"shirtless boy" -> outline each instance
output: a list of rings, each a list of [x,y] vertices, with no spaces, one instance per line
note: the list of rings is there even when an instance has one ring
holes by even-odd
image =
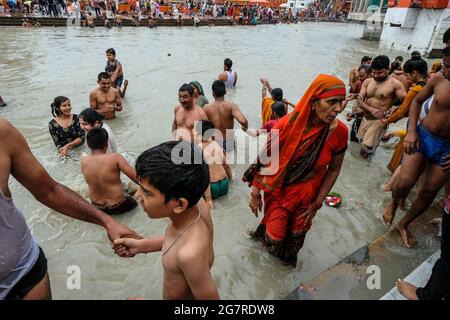
[[[224,150],[228,152],[234,150],[234,120],[236,119],[241,125],[243,129],[248,129],[248,122],[236,104],[230,101],[226,101],[225,98],[226,91],[224,82],[217,80],[213,82],[212,87],[214,102],[205,105],[203,109],[207,116],[217,130],[218,129],[221,133],[221,137],[216,137],[216,141],[220,144]]]
[[[213,242],[213,227],[209,209],[205,202],[201,199],[210,183],[208,166],[203,160],[199,163],[198,159],[202,159],[202,151],[193,144],[183,141],[170,141],[152,148],[142,153],[138,158],[135,165],[139,183],[139,187],[136,195],[148,216],[153,219],[167,218],[171,221],[164,236],[143,239],[138,241],[126,238],[114,242],[116,253],[124,257],[129,257],[139,253],[145,253],[161,251],[162,263],[164,271],[163,286],[163,299],[219,299],[218,292],[210,271],[214,261]],[[186,156],[188,161],[178,165],[173,162],[172,152],[181,157]],[[174,148],[178,149],[175,153]]]
[[[130,211],[137,206],[136,200],[130,196],[125,194],[120,177],[121,171],[136,183],[136,171],[130,166],[124,157],[117,153],[107,154],[108,142],[108,133],[104,128],[98,127],[94,127],[88,131],[86,140],[88,145],[91,150],[91,154],[81,158],[81,169],[85,180],[89,187],[89,197],[93,205],[108,214],[119,214]]]
[[[366,159],[374,150],[382,136],[385,130],[385,126],[379,120],[385,117],[386,113],[392,106],[394,98],[397,97],[399,101],[402,101],[406,95],[405,89],[401,82],[388,76],[389,68],[389,57],[381,55],[374,58],[371,65],[372,73],[372,78],[366,79],[362,85],[360,93],[358,97],[358,105],[364,111],[364,116],[358,131],[358,137],[362,140],[360,154]]]
[[[114,21],[116,26],[119,28],[122,28],[122,22],[123,18],[121,14],[116,14],[115,17]]]
[[[229,183],[232,179],[232,172],[226,162],[226,155],[224,151],[212,138],[215,134],[214,133],[215,128],[210,121],[199,121],[196,123],[195,138],[195,142],[203,151],[204,158],[209,167],[210,179],[210,185],[205,194],[205,198],[212,211],[213,208],[213,200],[228,194]]]
[[[116,89],[111,87],[111,78],[107,72],[102,72],[98,74],[98,78],[97,82],[99,86],[91,92],[89,97],[90,101],[90,107],[100,113],[105,115],[105,120],[111,119],[115,117],[115,112],[122,111],[122,103],[119,91]]]
[[[172,138],[175,140],[184,140],[193,141],[193,131],[196,121],[203,120],[208,120],[206,113],[200,107],[195,104],[194,90],[193,86],[187,84],[183,84],[180,88],[178,93],[180,105],[176,106],[174,110],[174,118],[172,126]]]
[[[407,227],[419,216],[430,207],[437,193],[446,183],[450,178],[450,54],[450,47],[446,47],[443,51],[443,67],[441,72],[430,78],[427,84],[417,95],[413,101],[410,108],[407,134],[404,140],[404,151],[401,170],[399,176],[394,182],[392,191],[393,203],[392,212],[395,212],[400,200],[407,195],[423,172],[423,177],[415,200],[405,216],[399,221],[397,228],[401,235],[404,243],[407,247],[415,246],[416,240]],[[429,113],[419,125],[418,121],[422,104],[434,93],[434,98]],[[385,212],[386,220],[392,220],[393,213]]]

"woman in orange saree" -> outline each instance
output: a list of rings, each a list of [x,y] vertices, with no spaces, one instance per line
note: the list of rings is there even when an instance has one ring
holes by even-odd
[[[264,216],[256,231],[250,233],[255,240],[261,240],[269,252],[279,258],[286,264],[296,265],[298,252],[303,245],[306,234],[311,226],[311,222],[326,196],[332,188],[339,174],[347,146],[348,132],[347,126],[335,117],[342,111],[342,104],[346,96],[345,86],[343,82],[334,76],[326,75],[319,75],[313,82],[307,90],[293,112],[280,119],[273,129],[279,131],[274,131],[266,145],[265,153],[272,149],[269,159],[273,159],[278,156],[278,166],[275,173],[265,174],[263,169],[271,165],[263,165],[259,158],[244,174],[243,181],[247,182],[252,187],[250,205],[252,212],[257,216],[263,205],[261,190],[264,190]],[[277,155],[272,150],[278,150]]]

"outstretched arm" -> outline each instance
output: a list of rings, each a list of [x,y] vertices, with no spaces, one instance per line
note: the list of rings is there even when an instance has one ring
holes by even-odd
[[[114,249],[116,254],[122,257],[131,257],[137,254],[144,253],[149,253],[154,252],[161,251],[164,241],[164,236],[156,236],[156,237],[140,239],[124,238],[118,239],[114,241]]]
[[[117,161],[120,171],[122,172],[127,176],[134,182],[138,184],[136,173],[135,169],[131,166],[123,156],[119,154],[115,154],[116,159],[117,157]]]
[[[248,122],[244,115],[242,113],[237,105],[233,103],[232,108],[232,114],[235,119],[240,123],[242,127],[247,129],[248,127]]]
[[[115,221],[115,220],[90,204],[79,195],[63,185],[58,183],[50,177],[46,171],[33,155],[30,150],[25,138],[11,124],[6,121],[1,121],[0,128],[4,143],[8,148],[11,161],[11,173],[24,187],[30,191],[37,200],[52,209],[70,217],[102,226],[107,230],[109,238],[112,241],[123,236],[138,237],[133,231]]]

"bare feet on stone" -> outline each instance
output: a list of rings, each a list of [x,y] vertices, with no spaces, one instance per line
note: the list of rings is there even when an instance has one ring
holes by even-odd
[[[384,223],[388,226],[391,226],[392,222],[394,218],[393,213],[393,204],[391,201],[388,206],[385,208],[383,216]]]
[[[399,292],[409,300],[418,300],[418,298],[416,292],[417,287],[403,280],[399,279],[398,279],[396,283],[396,286]]]
[[[416,243],[416,239],[410,232],[407,227],[405,227],[400,224],[398,224],[396,228],[399,232],[401,236],[402,240],[402,241],[406,247],[410,248],[414,246]]]

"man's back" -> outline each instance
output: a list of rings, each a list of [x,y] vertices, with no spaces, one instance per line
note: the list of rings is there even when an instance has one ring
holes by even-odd
[[[232,109],[234,105],[233,102],[222,100],[224,101],[215,101],[209,104],[205,105],[203,109],[207,116],[208,120],[212,122],[215,128],[221,132],[224,139],[228,138],[227,137],[226,132],[227,129],[234,129],[234,117],[232,113]]]
[[[124,193],[120,176],[120,171],[117,157],[121,155],[115,154],[102,154],[100,155],[90,155],[86,156],[81,159],[81,167],[85,180],[89,187],[89,197],[92,202],[100,205],[111,206],[116,204],[123,199]]]

